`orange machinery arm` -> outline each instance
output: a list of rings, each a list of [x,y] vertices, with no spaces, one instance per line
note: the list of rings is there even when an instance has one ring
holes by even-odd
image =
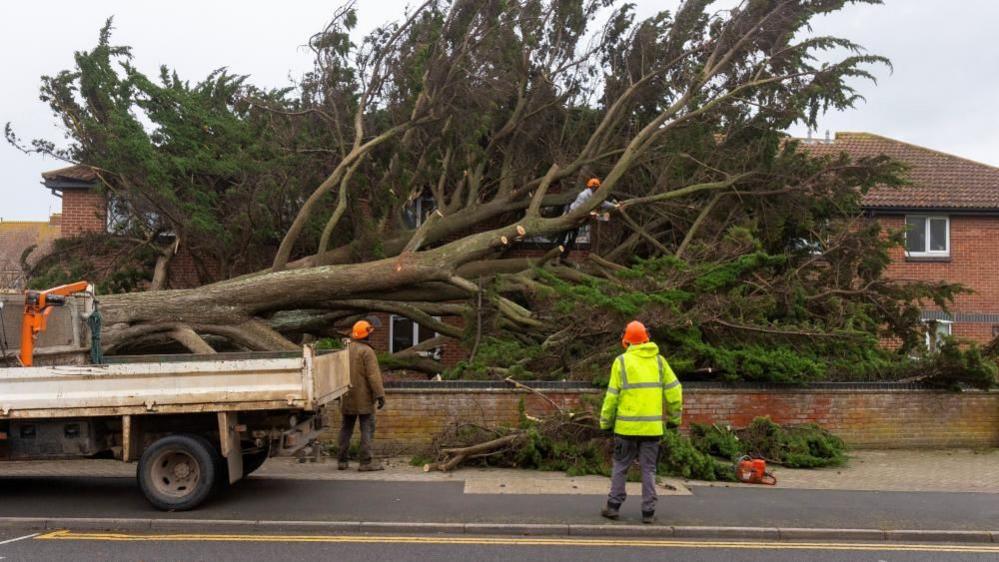
[[[24,314],[22,322],[20,350],[19,357],[23,366],[28,367],[33,365],[34,344],[38,334],[45,331],[47,318],[54,306],[62,306],[65,302],[64,297],[77,293],[87,291],[91,285],[85,281],[80,281],[41,291],[26,291]]]

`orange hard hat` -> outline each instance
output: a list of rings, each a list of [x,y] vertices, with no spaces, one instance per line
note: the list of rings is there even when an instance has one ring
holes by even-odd
[[[627,324],[622,337],[622,345],[626,348],[630,345],[637,345],[649,342],[650,339],[645,325],[638,321],[633,321]]]
[[[351,335],[352,339],[358,340],[362,340],[368,337],[374,330],[374,328],[371,323],[365,320],[360,320],[353,325]]]
[[[586,186],[589,188],[595,188],[600,187],[602,181],[598,178],[594,177],[588,180]]]

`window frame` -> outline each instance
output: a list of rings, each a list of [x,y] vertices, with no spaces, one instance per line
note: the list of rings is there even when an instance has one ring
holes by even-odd
[[[939,351],[942,339],[938,329],[942,326],[947,326],[945,337],[953,337],[953,330],[954,320],[939,319],[937,320],[927,320],[923,321],[927,328],[925,331],[925,341],[926,349],[932,353]]]
[[[908,214],[904,216],[905,232],[906,236],[905,245],[906,256],[919,258],[938,257],[950,257],[951,243],[951,230],[950,217],[946,215],[922,214]],[[909,219],[922,219],[925,246],[923,251],[911,251],[908,247],[908,233],[910,232]],[[931,224],[933,220],[943,220],[945,223],[945,231],[944,250],[932,250],[931,230]]]
[[[403,217],[404,224],[407,228],[418,229],[425,222],[425,217],[437,209],[436,200],[432,195],[421,195],[410,201],[404,207],[404,213],[408,210],[415,211],[414,222],[412,226],[406,222],[406,216]],[[425,215],[424,212],[424,207],[427,207]]]
[[[403,315],[390,314],[388,323],[389,327],[388,340],[388,350],[390,354],[394,354],[414,346],[420,343],[420,330],[430,328],[424,328],[417,322]],[[407,347],[399,350],[394,349],[395,343],[395,320],[398,318],[406,319],[412,323],[412,329],[411,338],[412,343]],[[439,336],[439,333],[433,332],[431,338]],[[434,316],[434,320],[441,320],[439,316]]]

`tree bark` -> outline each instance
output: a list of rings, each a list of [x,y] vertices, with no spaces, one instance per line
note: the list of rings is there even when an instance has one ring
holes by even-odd
[[[200,354],[212,354],[216,353],[214,349],[192,329],[184,327],[179,327],[172,330],[168,333],[169,337],[176,341],[193,353]]]

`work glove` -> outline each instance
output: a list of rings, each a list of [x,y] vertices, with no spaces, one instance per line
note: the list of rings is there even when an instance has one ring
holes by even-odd
[[[614,433],[613,428],[601,428],[601,432],[605,437],[612,438],[614,437]]]
[[[666,423],[666,429],[670,430],[679,428],[680,424],[679,422],[672,420],[668,420]]]
[[[377,397],[376,400],[377,405],[377,409],[381,410],[384,407],[385,403],[385,398],[383,397]]]

